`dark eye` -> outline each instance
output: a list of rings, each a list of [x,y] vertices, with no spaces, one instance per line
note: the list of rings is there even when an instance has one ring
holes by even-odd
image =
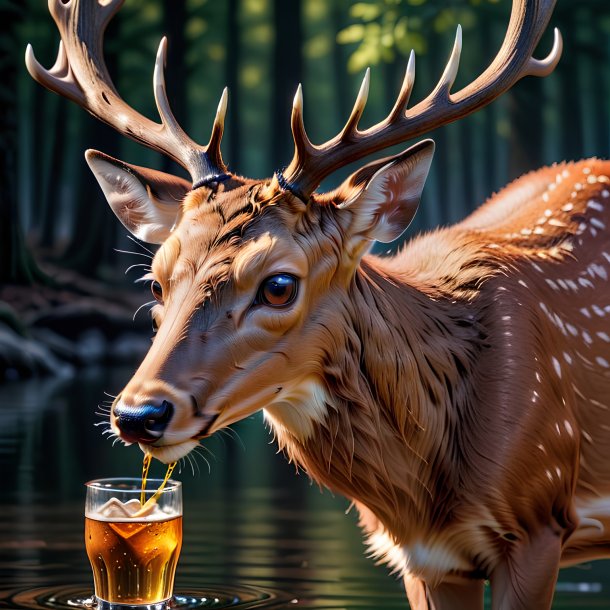
[[[161,285],[158,281],[153,281],[151,284],[151,290],[154,297],[157,301],[162,302],[163,298],[163,293]]]
[[[153,333],[156,333],[158,329],[158,324],[154,316],[151,316],[151,322]]]
[[[263,281],[259,289],[257,297],[257,302],[272,307],[280,307],[285,306],[293,302],[296,296],[298,283],[297,278],[288,274],[278,274],[269,277]]]

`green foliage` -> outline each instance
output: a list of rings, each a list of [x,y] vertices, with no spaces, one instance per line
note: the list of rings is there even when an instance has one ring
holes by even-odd
[[[349,59],[348,68],[351,73],[360,71],[368,66],[384,62],[389,63],[394,61],[397,55],[407,56],[413,49],[417,55],[425,55],[428,51],[429,41],[433,35],[443,34],[455,28],[459,22],[466,32],[476,26],[482,9],[498,4],[500,0],[455,0],[449,4],[438,0],[371,0],[367,2],[358,2],[350,7],[349,14],[353,22],[337,34],[337,40],[339,44],[351,45],[353,49]]]

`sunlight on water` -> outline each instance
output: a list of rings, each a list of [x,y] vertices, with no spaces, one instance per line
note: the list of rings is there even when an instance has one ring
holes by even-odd
[[[193,468],[186,462],[178,476],[184,486],[184,544],[176,575],[176,608],[285,608],[394,610],[407,608],[401,583],[364,556],[364,548],[353,511],[346,516],[347,501],[320,490],[277,455],[259,417],[241,423],[235,431],[206,441],[205,457],[211,464],[211,475],[201,457]],[[0,465],[4,486],[0,499],[0,608],[72,608],[80,605],[92,595],[92,581],[83,541],[84,482],[93,478],[113,476],[139,476],[143,457],[137,447],[112,446],[94,425],[101,418],[94,414],[97,404],[106,399],[102,391],[116,392],[132,371],[100,370],[82,372],[76,381],[43,380],[0,387]],[[600,561],[561,571],[553,608],[581,610],[610,608],[610,561]],[[153,475],[163,474],[165,467],[153,464]]]

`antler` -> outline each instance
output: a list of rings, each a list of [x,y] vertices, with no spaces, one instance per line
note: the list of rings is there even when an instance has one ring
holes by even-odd
[[[370,73],[367,69],[351,115],[341,132],[332,139],[321,145],[313,145],[306,134],[303,122],[303,102],[301,85],[297,90],[292,108],[291,124],[295,147],[294,156],[289,166],[277,176],[280,185],[285,186],[306,200],[324,178],[337,169],[374,152],[423,134],[471,113],[486,105],[527,75],[545,76],[551,73],[559,61],[562,49],[562,41],[559,31],[555,28],[553,48],[544,60],[535,60],[532,55],[547,25],[556,0],[514,0],[507,33],[499,52],[488,68],[476,79],[460,91],[452,94],[451,89],[458,70],[462,41],[461,29],[458,25],[455,42],[450,58],[436,87],[425,99],[408,110],[407,105],[412,91],[415,75],[415,56],[411,51],[404,80],[395,105],[385,119],[364,131],[358,131],[358,122],[363,112],[368,94]]]
[[[167,44],[166,37],[161,40],[156,58],[153,80],[155,101],[161,120],[161,125],[138,113],[121,98],[111,80],[103,58],[103,36],[108,23],[121,7],[125,0],[49,0],[48,4],[61,36],[56,64],[49,70],[44,69],[35,58],[31,44],[26,49],[26,65],[32,77],[38,82],[52,91],[68,98],[80,105],[93,115],[123,134],[170,157],[190,173],[194,186],[224,177],[227,169],[222,159],[220,148],[227,105],[227,88],[223,91],[214,122],[210,139],[206,146],[199,145],[189,138],[176,120],[171,110],[166,92],[164,72]]]

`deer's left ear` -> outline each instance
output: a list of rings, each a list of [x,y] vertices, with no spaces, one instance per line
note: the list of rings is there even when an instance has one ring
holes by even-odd
[[[407,228],[415,215],[434,152],[434,141],[424,140],[398,155],[371,163],[350,176],[336,192],[340,195],[343,191],[345,199],[337,205],[341,223],[351,239],[370,241],[390,242],[398,238]]]

